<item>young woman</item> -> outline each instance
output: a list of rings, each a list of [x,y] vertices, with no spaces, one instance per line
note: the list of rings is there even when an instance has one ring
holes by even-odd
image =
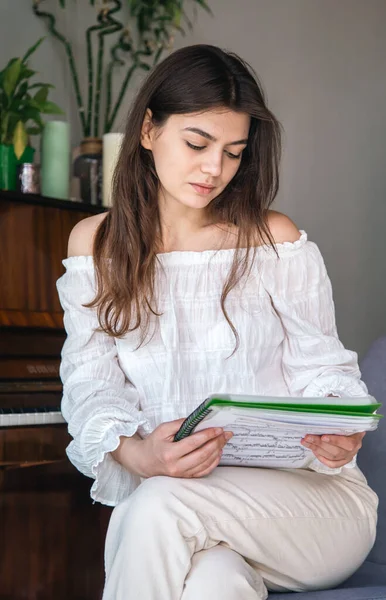
[[[345,349],[337,337],[330,283],[319,249],[284,215],[268,210],[277,193],[281,127],[266,106],[262,91],[249,66],[238,57],[213,46],[199,45],[177,50],[152,71],[133,104],[115,176],[114,205],[108,213],[83,220],[71,233],[65,274],[58,283],[68,337],[64,347],[61,375],[64,383],[63,412],[73,439],[67,453],[77,469],[96,480],[90,493],[95,500],[115,507],[107,534],[105,600],[265,600],[268,590],[309,590],[338,585],[359,567],[374,543],[378,500],[354,462],[364,434],[349,436],[306,436],[303,443],[315,456],[309,469],[275,469],[218,467],[222,450],[232,433],[208,428],[176,443],[172,441],[183,420],[210,393],[238,393],[277,396],[366,396],[355,354]]]

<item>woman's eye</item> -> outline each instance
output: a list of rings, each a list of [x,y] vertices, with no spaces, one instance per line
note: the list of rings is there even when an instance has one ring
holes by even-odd
[[[186,141],[187,146],[192,149],[198,151],[202,150],[206,148],[206,146],[198,146]],[[240,155],[235,155],[229,152],[226,152],[227,156],[232,159],[236,159],[236,160],[241,158],[242,153],[238,154]]]
[[[189,142],[186,142],[187,146],[191,148],[192,149],[197,150],[201,150],[205,148],[205,146],[198,146],[194,145]]]
[[[230,158],[235,159],[240,159],[241,157],[241,152],[239,155],[235,155],[231,153],[227,152],[227,154]]]

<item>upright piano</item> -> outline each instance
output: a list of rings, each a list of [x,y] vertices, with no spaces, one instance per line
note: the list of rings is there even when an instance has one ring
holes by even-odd
[[[0,600],[97,600],[101,597],[104,576],[103,557],[104,540],[111,509],[91,502],[89,491],[92,481],[78,473],[66,458],[65,449],[70,440],[60,409],[62,387],[59,377],[60,352],[65,338],[61,309],[56,290],[56,281],[64,271],[61,262],[66,255],[69,232],[78,221],[103,210],[89,205],[0,191]]]

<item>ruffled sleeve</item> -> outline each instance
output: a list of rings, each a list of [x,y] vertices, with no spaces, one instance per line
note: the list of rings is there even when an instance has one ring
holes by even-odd
[[[132,436],[138,431],[143,434],[150,433],[150,426],[139,407],[139,398],[136,389],[126,378],[118,363],[116,341],[103,332],[97,331],[98,325],[96,311],[83,306],[95,297],[95,277],[92,257],[80,256],[63,260],[66,272],[56,283],[64,313],[64,321],[67,337],[62,352],[62,359],[60,372],[63,383],[62,413],[68,424],[69,433],[74,438],[67,449],[68,457],[78,470],[95,480],[91,490],[91,497],[95,500],[111,506],[115,505],[132,492],[140,483],[139,477],[131,474],[112,458],[110,452],[118,448],[120,436]]]
[[[281,320],[285,334],[283,346],[282,367],[285,380],[291,395],[295,396],[316,397],[332,395],[343,397],[362,397],[367,395],[367,389],[361,378],[356,353],[346,349],[338,338],[331,284],[322,256],[316,244],[308,241],[305,232],[301,232],[301,237],[298,242],[278,245],[279,259],[272,251],[263,263],[263,283],[271,298],[273,307]],[[316,461],[315,470],[326,472],[340,472],[341,469],[331,469]],[[354,460],[348,466],[356,466]]]

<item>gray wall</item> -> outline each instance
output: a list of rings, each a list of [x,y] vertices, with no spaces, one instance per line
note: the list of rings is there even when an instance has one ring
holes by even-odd
[[[333,284],[338,326],[342,342],[362,354],[373,339],[386,332],[386,153],[385,148],[386,126],[386,0],[227,0],[208,0],[215,17],[199,11],[193,33],[176,40],[176,47],[192,43],[212,43],[233,50],[249,61],[261,77],[270,106],[285,128],[285,146],[282,167],[282,182],[276,208],[286,213],[318,243],[325,258]],[[0,25],[2,61],[21,53],[40,36],[45,34],[44,25],[30,11],[31,0],[0,0]],[[36,55],[34,65],[40,70],[42,78],[57,85],[52,98],[65,107],[72,122],[74,143],[79,141],[80,131],[62,50],[49,36]],[[81,12],[79,8],[75,19],[65,24],[73,33],[76,23],[86,20],[85,0]],[[124,108],[117,125],[118,130],[124,117]],[[81,36],[78,40],[81,55]],[[56,4],[51,0],[46,6]]]

